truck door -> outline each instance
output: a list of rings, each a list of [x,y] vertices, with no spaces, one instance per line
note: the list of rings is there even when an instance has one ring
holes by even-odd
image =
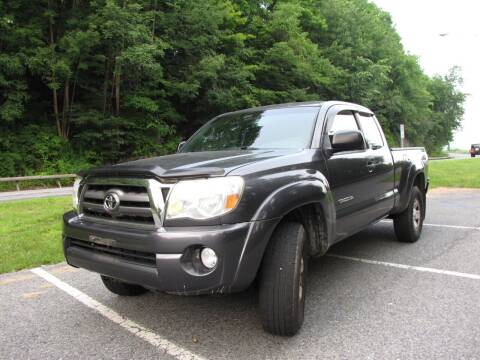
[[[327,121],[323,134],[323,150],[325,155],[328,175],[328,179],[335,203],[336,215],[336,232],[335,241],[338,241],[352,234],[371,222],[371,216],[368,216],[368,204],[369,194],[372,190],[371,177],[371,173],[367,167],[367,150],[366,143],[363,149],[348,151],[333,152],[331,145],[331,140],[335,131],[346,130],[360,130],[358,123],[353,111],[347,109],[343,106],[334,106],[328,110],[326,117]]]
[[[367,169],[371,176],[370,187],[367,200],[371,209],[372,221],[376,218],[380,218],[388,214],[394,206],[394,169],[393,158],[377,120],[373,114],[357,112],[355,114],[367,144],[367,149],[366,153],[367,159]]]

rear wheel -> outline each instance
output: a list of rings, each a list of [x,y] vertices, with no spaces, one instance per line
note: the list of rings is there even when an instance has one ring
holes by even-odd
[[[394,228],[398,240],[404,242],[416,242],[420,237],[423,226],[423,222],[425,215],[425,199],[424,195],[416,185],[412,189],[408,206],[403,212],[394,218]]]
[[[259,302],[263,325],[264,329],[273,334],[287,336],[294,336],[303,324],[306,286],[306,279],[308,260],[308,246],[306,233],[302,224],[295,222],[286,222],[279,225],[272,237],[266,251],[262,267],[259,285]]]
[[[474,158],[476,156],[475,153],[471,153],[471,157]]]
[[[112,278],[107,276],[101,275],[102,282],[104,283],[105,287],[113,293],[123,296],[134,296],[142,294],[149,291],[140,285],[130,284],[117,279]]]

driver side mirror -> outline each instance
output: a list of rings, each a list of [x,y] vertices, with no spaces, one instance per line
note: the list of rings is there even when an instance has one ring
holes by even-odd
[[[184,146],[186,143],[186,141],[182,141],[178,144],[177,149],[177,153],[181,151],[181,150]]]
[[[356,130],[342,130],[334,133],[331,139],[331,144],[333,152],[347,151],[364,150],[364,140],[363,136],[361,132]]]

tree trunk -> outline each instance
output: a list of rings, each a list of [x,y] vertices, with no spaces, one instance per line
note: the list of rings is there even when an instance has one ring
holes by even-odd
[[[112,108],[115,91],[115,85],[116,75],[115,71],[116,67],[116,64],[113,64],[113,70],[111,75],[112,77],[111,91],[109,101],[108,107],[108,111],[112,113],[114,112]],[[115,59],[114,60],[115,62]]]
[[[115,103],[116,115],[119,116],[120,110],[120,65],[117,64],[116,66],[115,75]]]
[[[154,40],[155,36],[156,17],[157,0],[154,0],[153,7],[153,13],[152,30],[152,41]]]
[[[58,101],[57,90],[55,89],[52,90],[53,100],[53,109],[57,127],[57,131],[59,136],[62,136],[61,124],[60,123],[58,105]]]
[[[70,81],[68,78],[65,83],[64,90],[64,100],[62,114],[62,137],[66,138],[68,137],[68,133],[69,115],[70,111],[69,110],[69,98],[70,100],[69,87]]]
[[[53,88],[52,90],[53,110],[56,123],[57,127],[57,131],[59,136],[62,136],[62,129],[59,116],[58,99],[57,89]],[[54,48],[54,43],[53,22],[51,16],[49,19],[49,38],[50,46],[52,50],[52,54],[53,56]],[[50,0],[48,0],[48,9],[52,8],[51,7],[51,3]],[[55,84],[56,79],[55,78],[55,74],[52,74],[53,81]]]
[[[108,85],[108,81],[110,70],[110,57],[108,57],[106,61],[105,68],[104,80],[103,97],[103,115],[105,115],[107,108],[107,103]]]
[[[76,91],[76,87],[78,78],[78,74],[80,63],[80,59],[77,64],[74,76],[73,86],[71,94],[70,101],[68,109],[68,121],[69,119],[66,129],[66,135],[68,139],[68,137],[70,133],[70,123],[72,108],[74,104],[75,95]]]

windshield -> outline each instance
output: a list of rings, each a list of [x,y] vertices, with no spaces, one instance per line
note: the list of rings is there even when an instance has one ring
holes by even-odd
[[[291,108],[274,109],[224,115],[203,126],[186,144],[181,152],[192,152],[243,149],[300,149],[309,147],[312,138],[318,107],[299,107]]]

